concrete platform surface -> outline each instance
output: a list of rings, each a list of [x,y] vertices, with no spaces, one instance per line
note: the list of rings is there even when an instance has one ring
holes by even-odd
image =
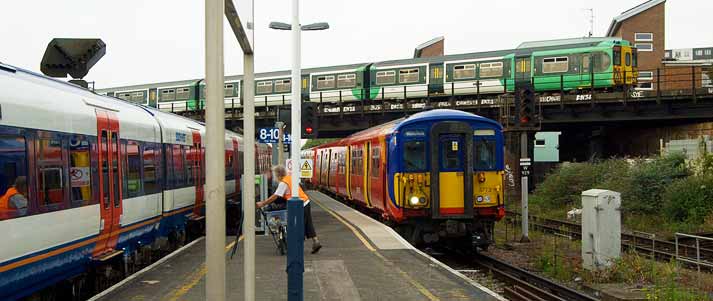
[[[312,201],[312,215],[319,238],[324,247],[318,254],[310,254],[311,241],[305,243],[304,300],[505,300],[490,291],[415,249],[389,228],[323,194],[316,192],[308,192]],[[99,296],[94,300],[205,300],[205,240],[200,240],[168,259],[159,263]],[[286,257],[278,255],[271,237],[258,235],[256,241],[256,300],[287,300]],[[227,260],[227,300],[243,300],[243,271],[242,242],[235,257]],[[226,248],[226,256],[229,257],[229,244]],[[235,237],[229,237],[227,242],[232,242]]]

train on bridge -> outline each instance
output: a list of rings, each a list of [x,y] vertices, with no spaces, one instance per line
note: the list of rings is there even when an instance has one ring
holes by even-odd
[[[408,59],[304,69],[302,71],[302,99],[314,102],[339,102],[399,99],[446,96],[465,97],[478,94],[500,94],[514,91],[516,82],[524,81],[532,83],[537,91],[574,91],[580,89],[620,90],[636,84],[637,72],[637,51],[628,41],[617,38],[580,38],[526,43],[515,49]],[[204,107],[205,97],[205,85],[203,79],[103,89],[96,92],[172,112],[194,111]],[[290,103],[291,82],[289,70],[255,74],[255,106],[275,106]],[[242,76],[228,76],[224,86],[225,108],[240,108],[242,104]]]
[[[301,157],[314,160],[313,178],[307,180],[310,184],[327,192],[348,203],[362,208],[377,218],[391,225],[413,244],[442,242],[470,250],[485,249],[492,243],[495,222],[504,217],[503,179],[504,171],[504,139],[501,125],[492,120],[462,111],[440,109],[422,112],[356,133],[344,139],[302,151]]]
[[[44,300],[66,300],[72,298],[82,298],[105,287],[150,260],[151,255],[165,253],[183,244],[191,233],[198,236],[203,231],[205,183],[204,123],[93,93],[80,87],[0,63],[0,206],[0,232],[3,238],[0,250],[0,300],[13,300],[29,296]],[[226,130],[225,143],[225,191],[228,198],[239,199],[244,145],[240,135]],[[265,145],[254,145],[257,154],[256,171],[270,175],[271,149]]]

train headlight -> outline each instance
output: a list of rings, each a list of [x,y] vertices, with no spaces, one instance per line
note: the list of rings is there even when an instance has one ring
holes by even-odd
[[[479,203],[482,203],[483,201],[483,197],[481,196],[477,196],[476,200],[478,204]]]
[[[410,204],[413,206],[414,206],[418,205],[420,201],[419,199],[420,198],[416,196],[412,196],[409,200]]]

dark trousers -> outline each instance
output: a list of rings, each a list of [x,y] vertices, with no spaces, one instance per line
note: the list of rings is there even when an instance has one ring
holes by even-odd
[[[304,215],[304,221],[305,227],[304,231],[305,237],[309,239],[313,238],[317,236],[315,228],[313,224],[311,212],[311,202],[303,207]],[[271,204],[269,210],[285,210],[287,201],[284,197],[279,197],[276,201]]]

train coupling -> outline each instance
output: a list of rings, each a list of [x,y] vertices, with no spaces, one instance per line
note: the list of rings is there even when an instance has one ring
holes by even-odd
[[[481,233],[473,233],[471,236],[471,244],[473,249],[481,248],[486,247],[490,244],[490,242],[489,238],[485,235]]]

